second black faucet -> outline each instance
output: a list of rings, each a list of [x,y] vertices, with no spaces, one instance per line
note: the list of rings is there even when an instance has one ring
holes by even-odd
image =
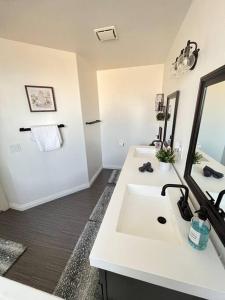
[[[182,218],[187,221],[190,221],[193,216],[193,215],[188,204],[188,202],[189,190],[187,186],[180,184],[167,184],[162,187],[161,195],[164,196],[166,195],[166,189],[169,188],[173,187],[174,188],[184,189],[185,191],[184,195],[181,196],[179,201],[177,203],[179,209],[181,214]]]

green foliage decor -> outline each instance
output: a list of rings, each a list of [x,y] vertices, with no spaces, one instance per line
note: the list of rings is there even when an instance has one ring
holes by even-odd
[[[166,113],[162,112],[158,112],[156,116],[156,119],[159,121],[164,121],[166,116]],[[167,122],[169,120],[171,115],[170,114],[169,112],[167,115]]]
[[[195,152],[193,160],[193,164],[200,164],[201,160],[203,159],[203,155],[198,152]]]
[[[161,112],[159,112],[156,116],[156,118],[158,121],[162,121],[165,120],[165,113]]]
[[[175,163],[175,156],[174,152],[171,148],[167,147],[169,148],[163,148],[159,150],[156,154],[156,158],[161,162],[168,163]]]

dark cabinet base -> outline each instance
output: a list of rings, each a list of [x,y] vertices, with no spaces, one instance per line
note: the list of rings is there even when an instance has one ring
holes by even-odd
[[[103,299],[106,300],[167,300],[165,299],[173,300],[202,300],[204,299],[190,295],[173,290],[155,285],[131,278],[114,273],[103,270],[99,270],[100,274],[100,280],[102,288],[103,294]]]

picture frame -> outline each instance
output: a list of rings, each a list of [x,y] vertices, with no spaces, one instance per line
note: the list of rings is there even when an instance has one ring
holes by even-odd
[[[47,86],[41,86],[25,85],[25,88],[29,106],[31,112],[52,112],[57,110],[56,105],[54,91],[53,87]]]

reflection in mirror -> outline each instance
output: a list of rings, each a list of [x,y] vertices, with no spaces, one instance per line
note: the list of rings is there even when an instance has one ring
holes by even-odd
[[[220,192],[225,189],[225,176],[224,178],[225,170],[225,81],[223,81],[209,86],[205,89],[204,98],[205,96],[201,122],[195,152],[192,168],[191,175],[194,180],[209,199],[217,199]],[[220,206],[225,212],[225,195],[223,197]]]
[[[164,143],[172,148],[173,148],[174,134],[175,134],[176,118],[178,105],[179,97],[179,91],[176,91],[168,96],[167,98],[166,113],[164,129]]]

